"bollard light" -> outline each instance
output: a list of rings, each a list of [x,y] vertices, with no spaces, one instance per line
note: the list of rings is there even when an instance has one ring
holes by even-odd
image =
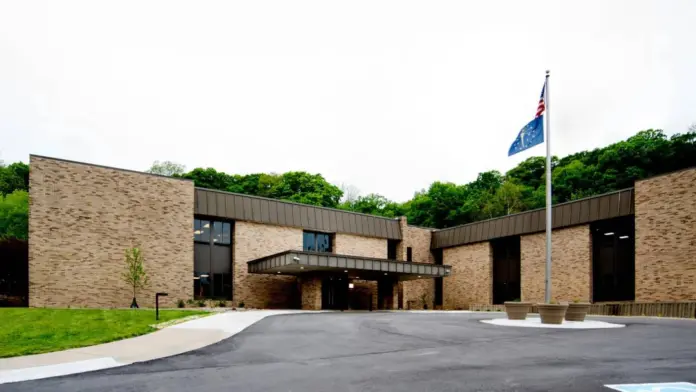
[[[159,297],[162,296],[168,296],[168,293],[164,292],[157,292],[156,295],[156,320],[159,320]]]

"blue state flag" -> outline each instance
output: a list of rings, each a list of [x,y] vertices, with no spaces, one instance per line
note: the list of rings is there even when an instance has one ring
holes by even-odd
[[[515,154],[528,149],[544,142],[543,114],[542,116],[537,117],[524,126],[520,131],[517,137],[509,149],[508,156],[511,156]]]
[[[509,149],[508,156],[510,156],[535,146],[544,142],[544,132],[543,119],[546,106],[546,95],[545,97],[546,81],[543,86],[536,113],[535,118],[521,129],[517,137]]]

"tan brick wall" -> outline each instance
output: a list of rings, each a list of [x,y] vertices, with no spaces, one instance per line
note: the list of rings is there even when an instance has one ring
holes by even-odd
[[[301,308],[305,310],[321,310],[322,306],[322,277],[304,276],[298,278],[300,286],[301,298]]]
[[[448,309],[468,309],[470,304],[488,304],[492,302],[492,252],[489,241],[444,249],[443,254],[443,263],[452,267],[451,275],[443,279],[443,308]]]
[[[635,257],[636,301],[675,301],[696,300],[696,169],[690,169],[636,182],[635,187],[635,204],[636,250]]]
[[[145,258],[145,268],[150,280],[149,285],[137,294],[139,306],[154,307],[154,292],[162,291],[170,293],[162,301],[165,306],[172,306],[177,299],[191,298],[193,294],[193,249],[192,232],[194,189],[192,182],[33,156],[30,160],[29,272],[29,306],[82,307],[129,307],[132,297],[132,290],[120,277],[125,270],[124,253],[128,247],[140,246]]]
[[[434,264],[434,259],[430,251],[431,237],[431,230],[407,225],[406,217],[400,218],[400,225],[403,239],[397,250],[397,257],[401,260],[407,260],[407,247],[412,247],[412,260],[415,262]],[[423,309],[422,297],[425,293],[425,299],[429,309],[433,309],[434,299],[434,279],[430,278],[426,279],[412,280],[402,282],[403,308]]]
[[[589,225],[585,225],[552,231],[552,299],[558,301],[590,301],[592,268],[591,255],[591,238]],[[521,296],[523,301],[538,302],[544,302],[545,291],[546,237],[544,232],[530,235],[521,236]]]
[[[339,254],[378,258],[387,258],[387,240],[385,239],[375,238],[337,233],[334,238],[334,243],[333,245],[334,253]]]
[[[295,308],[299,306],[299,292],[296,278],[292,276],[278,276],[262,274],[248,274],[247,262],[262,257],[288,250],[302,250],[302,229],[237,221],[234,230],[234,272],[233,299],[235,306],[243,301],[247,307],[262,308]]]

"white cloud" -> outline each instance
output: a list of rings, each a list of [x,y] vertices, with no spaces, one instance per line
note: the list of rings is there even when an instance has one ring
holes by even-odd
[[[355,184],[363,193],[376,192],[401,202],[436,180],[467,182],[486,169],[506,170],[532,154],[543,155],[543,146],[509,159],[506,153],[518,130],[533,116],[546,67],[552,69],[551,102],[554,155],[562,155],[615,142],[645,128],[664,128],[668,133],[683,132],[696,118],[695,82],[696,2],[690,1],[645,1],[523,2],[502,0],[489,2],[361,1],[346,3],[318,1],[218,2],[0,2],[0,157],[6,162],[27,160],[29,152],[144,171],[155,160],[174,160],[190,167],[209,166],[232,173],[304,170],[323,173],[331,182]]]

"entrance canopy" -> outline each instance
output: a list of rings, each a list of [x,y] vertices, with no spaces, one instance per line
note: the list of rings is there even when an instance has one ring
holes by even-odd
[[[405,280],[445,277],[449,276],[451,272],[451,267],[447,265],[439,265],[355,256],[341,255],[330,253],[289,250],[248,262],[248,273],[269,274],[301,275],[306,273],[322,271],[348,275],[352,278],[366,280],[375,280],[390,277]]]

